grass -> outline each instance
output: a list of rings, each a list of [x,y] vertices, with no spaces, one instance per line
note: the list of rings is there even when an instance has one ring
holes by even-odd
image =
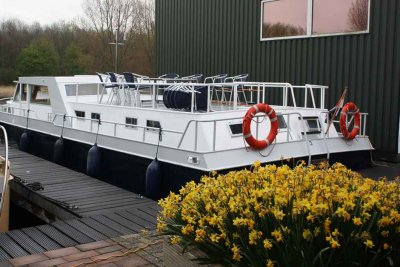
[[[12,97],[15,89],[15,87],[11,85],[12,86],[8,86],[0,85],[0,98],[3,98]]]

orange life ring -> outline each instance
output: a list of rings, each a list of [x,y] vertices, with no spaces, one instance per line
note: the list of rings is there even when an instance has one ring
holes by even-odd
[[[243,119],[243,124],[242,129],[243,135],[247,143],[252,147],[258,150],[264,149],[265,148],[272,144],[275,139],[278,132],[278,120],[275,112],[273,108],[266,104],[260,103],[251,107],[250,107]],[[269,133],[265,140],[258,140],[253,137],[251,133],[251,129],[250,128],[252,120],[256,114],[261,112],[265,113],[269,118],[271,122],[271,128]]]
[[[360,126],[360,113],[358,108],[354,103],[350,102],[348,102],[342,109],[340,119],[340,129],[342,134],[344,138],[348,140],[352,140],[359,134]],[[354,125],[352,131],[349,133],[346,122],[347,120],[348,112],[353,112],[354,114]]]

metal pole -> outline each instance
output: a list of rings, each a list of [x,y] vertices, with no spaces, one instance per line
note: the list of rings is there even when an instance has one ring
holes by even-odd
[[[118,46],[123,45],[125,44],[123,43],[119,43],[119,32],[117,27],[115,30],[115,42],[111,42],[108,44],[115,45],[115,73],[118,73]]]
[[[116,33],[115,34],[116,38],[115,43],[115,65],[116,63],[115,69],[115,73],[118,73],[118,40],[119,42],[118,37],[118,29],[116,29]]]

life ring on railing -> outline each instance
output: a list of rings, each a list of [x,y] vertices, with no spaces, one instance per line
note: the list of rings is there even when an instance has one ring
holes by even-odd
[[[340,129],[342,134],[344,138],[348,140],[352,140],[359,134],[360,128],[360,113],[358,107],[352,102],[347,102],[342,109],[340,119]],[[354,125],[352,131],[349,133],[347,125],[347,117],[349,112],[353,112],[354,120]]]
[[[265,148],[272,144],[275,139],[278,132],[278,120],[275,112],[273,108],[266,104],[260,103],[251,107],[250,107],[243,119],[243,123],[242,130],[244,138],[249,145],[255,149],[260,150]],[[271,128],[269,133],[265,140],[258,140],[253,137],[251,133],[251,123],[256,114],[261,112],[265,113],[269,118],[271,122]]]

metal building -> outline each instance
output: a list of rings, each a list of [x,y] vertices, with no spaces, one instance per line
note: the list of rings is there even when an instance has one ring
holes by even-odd
[[[323,84],[329,86],[327,99],[330,106],[334,106],[345,87],[349,88],[348,100],[354,101],[362,111],[369,113],[367,132],[370,136],[376,150],[384,153],[385,157],[400,160],[400,102],[399,98],[400,86],[400,0],[344,0],[353,5],[345,7],[342,0],[160,0],[156,0],[156,73],[174,72],[184,75],[198,73],[209,75],[221,73],[237,74],[249,72],[252,81],[289,82],[295,84]],[[359,4],[367,4],[365,25],[360,28],[342,22],[350,19],[350,10]],[[296,25],[280,32],[267,27],[279,21],[284,26],[290,24]],[[330,16],[342,24],[335,29],[326,25]],[[295,17],[301,13],[300,19],[290,21],[290,17]],[[293,8],[294,3],[299,6]],[[342,12],[336,8],[341,7]]]

